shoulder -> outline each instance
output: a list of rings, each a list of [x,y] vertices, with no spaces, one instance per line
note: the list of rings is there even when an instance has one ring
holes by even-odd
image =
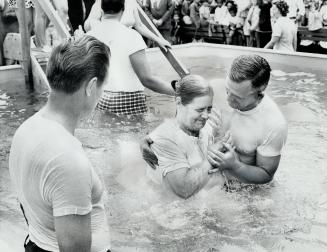
[[[164,139],[169,139],[174,140],[175,137],[178,129],[174,123],[173,120],[169,119],[167,119],[162,123],[150,133],[150,137],[155,141],[155,140]]]
[[[287,122],[283,114],[278,106],[275,101],[268,96],[266,96],[265,99],[265,108],[263,112],[266,116],[266,122],[269,123],[270,127],[273,127],[283,129],[287,128]]]

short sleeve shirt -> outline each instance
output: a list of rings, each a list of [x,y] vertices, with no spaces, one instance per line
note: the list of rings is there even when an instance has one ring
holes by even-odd
[[[12,182],[17,192],[19,201],[23,205],[26,216],[29,223],[29,231],[30,239],[43,249],[50,251],[59,251],[54,225],[54,217],[70,215],[82,215],[91,214],[92,239],[92,252],[101,251],[110,248],[109,230],[104,209],[103,198],[104,188],[99,178],[95,172],[82,147],[81,143],[62,126],[54,121],[44,118],[39,112],[22,124],[16,132],[13,139],[9,160],[9,169]]]
[[[272,31],[273,29],[272,36],[273,37],[279,37],[279,39],[272,49],[276,50],[290,52],[294,51],[293,42],[294,39],[296,35],[297,30],[295,25],[293,21],[286,17],[279,17],[273,26]]]
[[[146,45],[141,35],[134,30],[129,28],[115,20],[104,19],[96,25],[92,29],[88,34],[98,39],[110,47],[111,53],[108,82],[105,85],[104,89],[110,91],[116,92],[119,91],[128,92],[143,91],[144,87],[135,72],[131,63],[130,56],[142,50],[146,50]]]

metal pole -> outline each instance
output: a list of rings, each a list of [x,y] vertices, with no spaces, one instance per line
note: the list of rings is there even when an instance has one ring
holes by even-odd
[[[22,60],[23,68],[24,69],[25,81],[28,86],[32,88],[33,86],[33,80],[31,63],[30,50],[30,35],[28,30],[28,26],[26,21],[25,8],[25,0],[17,0],[18,11],[19,29],[21,37]]]

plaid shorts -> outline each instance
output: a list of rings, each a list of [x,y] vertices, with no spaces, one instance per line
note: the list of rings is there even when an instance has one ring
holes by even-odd
[[[145,113],[147,110],[146,101],[146,97],[143,91],[128,92],[124,92],[120,91],[116,92],[107,91],[105,90],[97,106],[98,109],[113,113],[119,115],[136,115]]]

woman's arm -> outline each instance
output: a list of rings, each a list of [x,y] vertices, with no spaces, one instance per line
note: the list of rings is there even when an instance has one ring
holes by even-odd
[[[275,44],[279,41],[280,37],[275,36],[274,35],[264,48],[267,49],[272,49]]]
[[[190,167],[181,168],[167,173],[163,179],[165,184],[169,186],[172,191],[181,198],[186,199],[195,194],[206,185],[209,180],[209,175],[208,173],[211,168],[210,163],[205,159],[202,163],[196,166]]]
[[[101,1],[102,0],[96,0],[92,7],[92,8],[89,15],[87,19],[84,23],[84,29],[87,33],[90,29],[91,31],[92,26],[94,26],[94,24],[100,21],[102,16]]]

